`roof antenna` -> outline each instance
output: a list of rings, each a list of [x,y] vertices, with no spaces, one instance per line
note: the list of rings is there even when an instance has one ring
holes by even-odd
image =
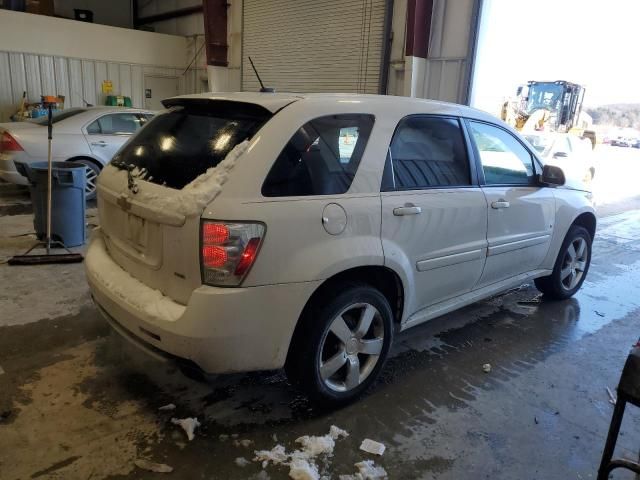
[[[261,86],[260,91],[262,93],[275,93],[275,88],[271,87],[265,87],[252,60],[250,56],[248,58],[250,62],[256,76]]]

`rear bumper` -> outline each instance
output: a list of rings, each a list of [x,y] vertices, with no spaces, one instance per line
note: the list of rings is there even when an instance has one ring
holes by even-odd
[[[29,185],[28,179],[20,174],[16,169],[14,162],[15,159],[13,155],[0,154],[0,179],[4,180],[7,182],[20,185]]]
[[[95,231],[86,256],[87,277],[94,300],[115,329],[152,355],[192,361],[206,373],[222,373],[277,369],[284,365],[292,335],[301,312],[319,282],[297,283],[244,288],[218,288],[203,286],[195,290],[186,307],[164,297],[152,307],[139,305],[133,297],[130,301],[118,291],[117,285],[129,285],[128,291],[137,298],[151,298],[158,293],[134,279],[110,259],[100,232]],[[132,281],[138,284],[132,289]]]

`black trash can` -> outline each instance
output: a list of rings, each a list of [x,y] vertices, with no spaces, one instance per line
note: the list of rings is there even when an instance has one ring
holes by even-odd
[[[52,162],[52,200],[51,223],[51,240],[60,242],[66,247],[73,247],[83,245],[86,241],[85,218],[86,199],[85,197],[86,167],[81,164],[70,162]],[[34,228],[39,239],[46,239],[47,207],[47,182],[48,162],[36,162],[28,164],[16,162],[16,166],[19,172],[28,178],[30,192],[34,213]]]

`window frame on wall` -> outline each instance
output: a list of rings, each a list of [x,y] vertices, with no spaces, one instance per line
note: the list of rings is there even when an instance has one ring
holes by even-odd
[[[475,168],[479,184],[484,187],[501,186],[526,187],[540,187],[539,175],[543,169],[535,153],[528,147],[524,141],[519,138],[506,128],[491,122],[474,118],[464,118],[463,121],[469,143],[473,153]],[[502,131],[516,141],[530,156],[533,173],[528,183],[487,183],[484,172],[480,151],[476,141],[472,133],[472,127],[471,123],[483,124]]]
[[[387,150],[380,191],[383,192],[404,192],[430,190],[446,190],[478,187],[478,179],[476,169],[476,162],[470,139],[463,118],[454,115],[428,114],[417,113],[405,116],[397,123],[390,141]],[[468,171],[469,184],[417,186],[405,188],[401,188],[396,185],[391,147],[397,135],[404,122],[421,119],[434,120],[447,120],[456,122],[462,138],[463,154],[466,159],[466,164]]]

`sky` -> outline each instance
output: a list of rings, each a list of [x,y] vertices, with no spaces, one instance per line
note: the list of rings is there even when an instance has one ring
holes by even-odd
[[[500,0],[486,0],[481,22],[472,96],[472,106],[496,113],[507,95],[515,95],[516,87],[530,80],[566,80],[584,85],[587,89],[584,103],[586,107],[615,103],[640,103],[640,0]]]

